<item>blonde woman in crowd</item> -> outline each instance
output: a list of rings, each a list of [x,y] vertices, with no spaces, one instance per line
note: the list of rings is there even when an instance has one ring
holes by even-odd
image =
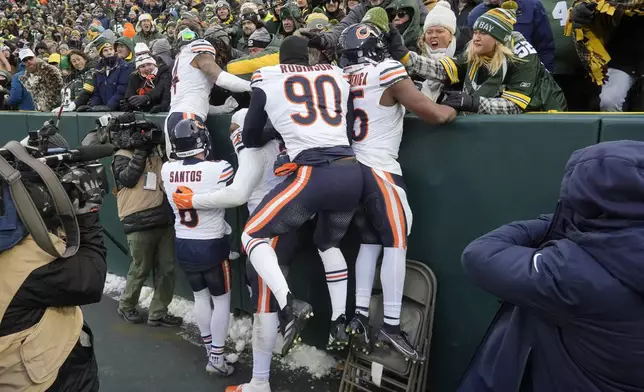
[[[482,15],[473,26],[474,34],[464,53],[457,57],[444,57],[438,60],[431,57],[425,57],[410,51],[403,46],[402,37],[393,30],[389,37],[389,49],[393,57],[405,65],[408,71],[429,80],[448,84],[463,83],[462,91],[446,93],[441,103],[463,112],[490,114],[517,114],[527,111],[566,111],[566,103],[562,91],[541,62],[534,47],[519,33],[512,30],[517,18],[513,10],[501,8],[495,8]]]

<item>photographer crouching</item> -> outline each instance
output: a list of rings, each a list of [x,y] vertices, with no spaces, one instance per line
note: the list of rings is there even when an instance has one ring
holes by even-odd
[[[45,143],[38,147],[24,146],[17,142],[9,142],[0,152],[0,391],[58,391],[91,392],[99,390],[98,370],[94,354],[92,332],[85,323],[79,306],[99,302],[102,294],[106,275],[106,252],[98,212],[104,192],[100,174],[102,165],[81,163],[111,155],[114,149],[98,149],[100,153],[97,157],[95,148],[71,150],[61,135],[48,135],[38,139]],[[71,166],[64,162],[82,162]]]
[[[147,122],[144,128],[134,125],[136,119],[132,116],[130,125],[126,125],[128,114],[120,116],[121,123],[113,125],[112,138],[119,149],[115,154],[112,167],[115,179],[117,205],[119,217],[123,224],[132,258],[127,277],[125,290],[120,300],[118,312],[128,323],[140,323],[144,321],[136,307],[138,303],[142,287],[148,275],[153,272],[154,294],[149,307],[148,325],[173,327],[182,324],[182,318],[169,315],[167,309],[173,297],[175,281],[174,268],[174,215],[164,192],[161,182],[161,169],[163,162],[160,147],[164,140],[161,131],[153,124]]]

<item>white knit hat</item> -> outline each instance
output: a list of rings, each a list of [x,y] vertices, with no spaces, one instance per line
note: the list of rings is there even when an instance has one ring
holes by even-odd
[[[424,23],[423,32],[427,31],[431,27],[439,26],[449,30],[453,36],[456,31],[456,17],[449,2],[443,0],[439,0],[430,12],[429,10]]]
[[[146,43],[140,42],[135,44],[134,51],[135,56],[138,56],[142,54],[148,53],[151,51],[150,50]]]
[[[147,64],[152,64],[157,65],[156,60],[152,56],[152,54],[148,46],[144,43],[137,43],[134,48],[135,56],[135,65],[137,69],[142,65]]]

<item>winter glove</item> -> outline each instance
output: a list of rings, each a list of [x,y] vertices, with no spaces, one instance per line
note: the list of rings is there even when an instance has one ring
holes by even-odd
[[[225,100],[223,105],[216,106],[210,105],[209,112],[208,114],[213,115],[223,114],[230,113],[236,109],[239,106],[237,101],[231,96]]]
[[[448,90],[445,94],[441,104],[452,107],[458,111],[477,113],[479,109],[480,103],[480,97],[475,97],[465,93],[461,92],[449,92]]]
[[[128,104],[134,107],[139,108],[142,106],[147,105],[150,101],[150,100],[149,96],[145,95],[135,95],[128,98]]]
[[[308,47],[317,49],[322,50],[327,49],[322,34],[313,32],[307,29],[308,30],[302,31],[302,35],[309,39],[308,43]]]
[[[81,105],[75,110],[78,112],[88,112],[92,110],[91,106],[87,105]]]
[[[193,198],[194,194],[190,188],[183,186],[179,186],[175,192],[172,195],[173,200],[178,210],[189,209],[193,209]]]
[[[79,215],[98,211],[103,201],[103,191],[98,181],[92,178],[87,170],[78,168],[74,168],[63,176],[61,180],[66,190],[75,209],[76,214]]]
[[[282,152],[277,156],[273,166],[274,170],[274,174],[277,176],[285,176],[290,174],[294,172],[298,169],[298,165],[295,163],[290,161],[290,158],[287,152]]]
[[[407,49],[405,45],[402,37],[400,33],[396,27],[392,25],[390,29],[390,32],[385,34],[385,39],[390,53],[393,59],[403,62],[402,61],[409,53],[409,49]]]
[[[62,111],[65,112],[71,112],[75,110],[76,108],[76,106],[74,102],[70,102],[68,105],[64,106],[62,106]],[[59,106],[52,110],[52,113],[58,113],[61,107]]]
[[[322,37],[319,32],[315,32],[308,28],[302,28],[298,30],[301,34],[301,35],[309,40],[308,45],[310,48],[324,49],[323,41]]]
[[[588,25],[592,23],[594,18],[594,12],[598,4],[594,2],[583,2],[578,4],[572,9],[570,17],[574,27],[577,28]]]
[[[159,104],[160,105],[155,105],[150,109],[149,113],[153,114],[161,112],[167,112],[169,108],[168,109],[167,105]]]
[[[130,106],[127,100],[126,99],[122,99],[119,103],[120,103],[120,110],[124,112],[127,112],[131,110]]]
[[[109,112],[113,110],[108,106],[106,105],[95,105],[97,106],[93,106],[91,109],[92,112]]]
[[[140,149],[144,150],[147,145],[144,135],[140,132],[135,132],[131,135],[130,140],[130,145],[136,149]]]

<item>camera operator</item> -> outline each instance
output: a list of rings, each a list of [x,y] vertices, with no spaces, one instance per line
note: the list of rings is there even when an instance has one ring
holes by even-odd
[[[128,139],[130,144],[124,147],[123,140],[119,145],[120,149],[115,153],[112,167],[117,189],[116,197],[119,217],[123,224],[132,258],[127,278],[125,290],[119,304],[118,313],[128,323],[143,323],[143,318],[136,308],[142,287],[149,273],[153,270],[154,286],[154,295],[149,308],[148,324],[152,326],[178,326],[184,320],[166,313],[173,296],[175,282],[174,271],[175,260],[173,219],[174,215],[163,190],[161,182],[161,170],[163,161],[155,145],[145,132],[137,131],[136,127]]]
[[[82,190],[87,194],[96,196],[81,202],[78,192],[67,192],[74,207],[80,235],[78,250],[70,257],[56,257],[40,248],[38,240],[43,238],[27,224],[34,221],[27,218],[24,224],[18,213],[18,205],[25,206],[27,197],[11,197],[14,187],[23,185],[10,184],[6,181],[0,180],[0,273],[0,391],[58,391],[93,392],[99,389],[98,371],[93,348],[91,331],[84,322],[80,306],[100,301],[106,276],[106,249],[103,242],[103,232],[99,220],[98,208],[102,200],[100,185],[83,170],[71,169],[61,180],[66,190],[72,188]],[[52,207],[53,193],[49,193],[43,183],[33,180],[20,168],[21,179],[37,210],[31,211],[42,216],[41,232],[61,254],[72,241],[61,234],[62,222]]]

